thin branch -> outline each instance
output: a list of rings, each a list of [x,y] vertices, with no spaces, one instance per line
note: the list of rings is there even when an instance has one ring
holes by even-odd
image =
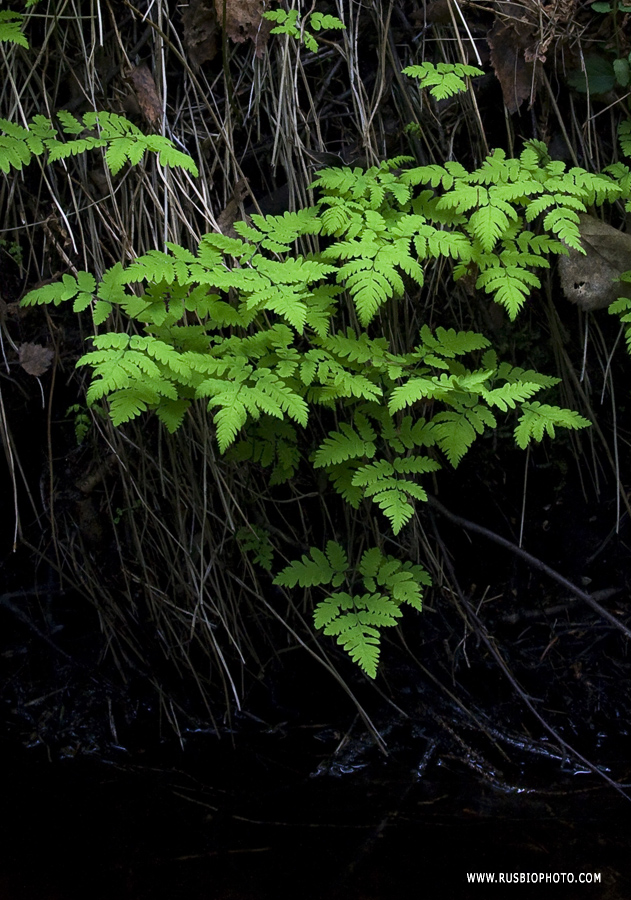
[[[596,601],[592,595],[582,590],[555,570],[539,559],[505,538],[478,524],[456,515],[448,510],[434,496],[428,496],[428,502],[431,507],[453,523],[461,526],[466,530],[480,534],[497,544],[504,547],[514,554],[523,559],[534,568],[544,573],[563,586],[574,595],[586,603],[603,618],[631,639],[631,630]]]

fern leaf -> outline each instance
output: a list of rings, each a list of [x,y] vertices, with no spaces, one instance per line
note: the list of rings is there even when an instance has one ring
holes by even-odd
[[[238,529],[235,534],[236,539],[242,552],[252,554],[253,563],[260,565],[266,572],[271,572],[273,559],[273,548],[269,537],[269,533],[262,527],[249,524]]]
[[[380,628],[395,625],[401,613],[397,605],[383,595],[378,594],[350,595],[340,591],[318,604],[314,614],[314,624],[319,628],[323,628],[325,634],[336,637],[338,642],[358,665],[372,678],[376,677],[379,656]]]
[[[214,420],[216,427],[216,434],[220,452],[224,453],[234,441],[239,431],[246,424],[248,412],[245,405],[236,396],[227,393],[217,395],[209,404],[217,405],[221,404],[222,408],[214,414]]]
[[[543,227],[555,234],[570,247],[582,253],[585,253],[581,244],[579,226],[579,216],[575,211],[564,207],[558,207],[546,215],[543,221]]]
[[[466,90],[465,77],[472,77],[484,74],[481,70],[476,67],[463,64],[454,64],[440,63],[436,66],[428,61],[421,64],[409,66],[402,70],[403,74],[419,79],[420,88],[428,88],[433,97],[437,100],[442,100]]]
[[[433,378],[414,377],[409,379],[406,383],[393,389],[388,404],[388,411],[393,414],[399,411],[407,406],[411,406],[421,399],[433,397],[437,391],[437,387]]]
[[[316,31],[331,29],[346,29],[346,27],[340,19],[332,15],[320,13],[321,12],[313,12],[310,17],[309,22],[310,26]]]
[[[393,465],[394,471],[400,474],[423,474],[436,471],[441,468],[440,464],[436,461],[428,457],[420,456],[414,456],[412,457],[398,457],[393,460]]]
[[[297,585],[301,587],[310,587],[320,585],[327,585],[331,583],[336,571],[322,551],[312,546],[309,551],[310,557],[304,554],[300,561],[293,561],[274,578],[274,585],[293,588]]]
[[[555,427],[565,427],[571,429],[578,429],[587,427],[592,423],[574,411],[535,402],[522,405],[523,411],[514,433],[517,445],[522,449],[526,448],[532,438],[539,443],[546,432],[551,438],[555,438]]]
[[[359,571],[362,576],[367,577],[376,577],[380,567],[385,559],[380,549],[376,547],[364,550],[359,566]]]
[[[456,468],[463,457],[473,443],[476,437],[476,432],[464,412],[450,412],[437,413],[433,418],[431,424],[438,444],[454,468]]]
[[[490,267],[481,273],[476,282],[476,288],[483,287],[486,293],[494,293],[494,300],[506,308],[510,319],[514,320],[525,302],[532,287],[541,287],[541,282],[535,275],[527,270],[517,266],[504,267],[497,264]]]
[[[378,506],[390,521],[394,535],[397,535],[403,527],[414,515],[414,507],[408,502],[405,491],[400,490],[398,487],[380,491],[373,496],[373,502]],[[419,488],[423,495],[420,499],[427,499],[427,495]]]
[[[482,396],[489,405],[498,407],[505,412],[509,408],[514,409],[516,405],[528,399],[541,390],[542,385],[538,383],[520,382],[506,384],[501,387],[482,391]]]
[[[358,509],[364,498],[364,493],[363,488],[353,485],[352,480],[359,465],[354,461],[350,460],[343,463],[327,466],[327,476],[331,482],[335,490],[352,509]]]
[[[328,541],[326,547],[326,556],[335,574],[332,576],[332,583],[334,587],[338,587],[346,578],[346,572],[348,568],[348,557],[343,547],[338,543],[334,541]]]
[[[371,485],[375,486],[380,483],[383,479],[388,478],[394,474],[394,468],[392,464],[384,459],[360,467],[355,474],[353,480],[353,484],[364,487]]]
[[[181,425],[186,413],[191,405],[191,401],[187,399],[181,399],[162,398],[159,404],[156,408],[156,415],[171,434],[175,433]]]
[[[8,10],[0,10],[0,42],[13,43],[29,49],[29,44],[26,37],[21,30],[23,25],[24,17],[22,14]]]
[[[38,304],[48,304],[52,303],[56,306],[61,303],[75,298],[78,293],[83,293],[88,284],[94,287],[94,279],[87,272],[81,272],[82,281],[80,283],[72,276],[68,274],[64,275],[61,282],[55,282],[33,290],[28,293],[22,300],[22,304],[26,306]]]
[[[489,204],[481,207],[472,215],[469,221],[469,228],[473,235],[478,238],[484,251],[488,253],[492,252],[497,242],[509,226],[509,220],[505,212],[497,206]]]
[[[422,611],[422,599],[423,593],[421,585],[414,575],[411,571],[398,571],[395,569],[388,576],[384,583],[394,599],[397,603],[406,603],[419,611]],[[381,577],[381,571],[378,576]]]
[[[439,326],[433,335],[431,330],[427,325],[423,325],[420,331],[420,335],[424,347],[430,348],[434,352],[451,359],[461,355],[485,348],[490,345],[489,340],[482,335],[472,331],[456,331],[452,328],[448,329]]]
[[[366,457],[370,458],[374,457],[376,450],[374,441],[364,441],[354,428],[345,423],[341,423],[337,432],[330,432],[328,437],[324,440],[314,455],[314,467],[319,468],[344,462],[348,460]]]
[[[115,391],[110,394],[109,399],[109,411],[112,422],[116,427],[135,418],[147,410],[148,406],[148,400],[134,387]],[[89,392],[88,393],[88,405],[91,402]],[[157,398],[156,396],[149,398],[155,402]]]
[[[308,424],[309,408],[305,401],[270,370],[265,368],[259,368],[252,374],[256,384],[272,401],[279,413],[270,413],[281,418],[284,413],[304,427]]]

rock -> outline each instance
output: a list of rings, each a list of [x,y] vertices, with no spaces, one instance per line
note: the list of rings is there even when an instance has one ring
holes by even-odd
[[[562,288],[566,299],[588,311],[607,307],[619,297],[631,297],[631,284],[617,281],[621,274],[631,269],[631,235],[624,233],[592,216],[584,214],[580,216],[580,231],[585,255],[571,248],[568,256],[560,256],[559,266]]]

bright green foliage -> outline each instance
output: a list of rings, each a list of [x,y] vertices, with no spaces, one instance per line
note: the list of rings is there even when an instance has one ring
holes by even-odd
[[[624,327],[625,340],[628,352],[631,356],[631,299],[622,296],[609,306],[608,311],[611,314],[618,315]],[[620,277],[620,281],[627,283],[631,283],[631,272],[626,272]]]
[[[589,421],[574,411],[551,406],[537,402],[529,404],[523,404],[519,423],[515,430],[515,439],[518,446],[524,449],[532,439],[540,442],[546,432],[551,438],[555,438],[555,427],[564,427],[572,429],[579,429],[590,425]]]
[[[0,10],[0,42],[13,43],[17,44],[27,49],[29,48],[28,40],[22,31],[22,27],[24,18],[21,14],[8,10]]]
[[[620,123],[618,127],[618,137],[621,149],[624,155],[631,158],[631,121],[627,119]]]
[[[420,343],[408,354],[398,357],[385,353],[370,360],[370,372],[381,377],[386,402],[375,401],[358,404],[352,424],[342,423],[321,444],[313,456],[314,467],[326,470],[336,490],[356,509],[364,498],[373,501],[388,518],[396,535],[414,514],[414,500],[426,500],[426,491],[414,479],[419,476],[441,468],[439,459],[415,452],[417,448],[437,448],[455,468],[478,436],[497,427],[496,410],[502,413],[519,408],[528,411],[515,435],[521,447],[532,437],[540,441],[539,425],[535,424],[537,404],[526,403],[534,394],[555,384],[557,379],[498,362],[494,350],[486,351],[477,370],[467,368],[455,358],[487,346],[489,342],[478,333],[439,329],[433,334],[427,326],[422,326]],[[546,430],[553,433],[553,425],[575,428],[589,424],[574,413],[554,407],[545,407]],[[434,413],[429,422],[422,416],[397,417],[401,411],[413,411],[437,400],[443,409]]]
[[[431,95],[437,100],[442,100],[468,89],[464,78],[484,75],[483,71],[476,67],[460,63],[456,64],[439,63],[435,65],[427,61],[418,65],[411,65],[402,70],[403,74],[416,78],[419,82],[419,86],[424,89],[428,88]]]
[[[62,133],[73,138],[64,142],[58,139],[58,132],[49,119],[40,115],[34,116],[27,128],[0,118],[0,158],[0,170],[7,173],[13,168],[20,169],[31,162],[33,157],[47,154],[49,163],[94,149],[103,148],[106,163],[112,174],[117,174],[128,161],[134,166],[141,161],[146,151],[158,153],[160,163],[165,166],[179,166],[197,176],[197,168],[191,158],[177,149],[169,139],[160,135],[145,135],[132,123],[120,116],[103,111],[85,113],[80,120],[67,111],[61,110],[57,114]]]
[[[330,29],[346,29],[345,25],[335,16],[314,12],[301,20],[299,11],[295,9],[287,10],[279,9],[263,13],[263,17],[278,24],[271,30],[271,34],[288,34],[299,42],[304,43],[307,49],[315,53],[318,49],[318,44],[314,36],[306,27],[307,21],[314,32]]]
[[[381,313],[409,291],[421,293],[426,271],[437,260],[453,266],[454,278],[474,274],[478,285],[515,317],[538,278],[533,270],[549,266],[549,257],[579,246],[578,215],[591,205],[631,195],[631,172],[617,170],[600,176],[550,160],[542,143],[530,142],[517,160],[495,151],[472,173],[456,162],[411,168],[403,157],[366,170],[347,167],[320,171],[314,183],[319,199],[312,208],[235,224],[236,237],[207,233],[194,252],[173,243],[143,255],[125,269],[119,263],[108,270],[99,284],[85,271],[31,292],[24,303],[56,303],[71,299],[77,312],[90,309],[97,327],[117,308],[130,323],[129,333],[101,332],[78,364],[93,369],[87,397],[90,406],[106,401],[112,421],[118,426],[152,409],[170,432],[177,431],[191,404],[203,399],[213,420],[220,452],[269,471],[270,485],[282,484],[309,464],[326,475],[335,491],[355,510],[378,511],[394,534],[400,533],[427,497],[424,481],[444,465],[457,466],[476,440],[513,417],[518,447],[554,434],[557,427],[580,428],[589,424],[575,413],[532,400],[558,380],[500,362],[482,334],[421,324],[409,348],[396,352],[375,326]],[[316,624],[335,637],[370,675],[376,673],[380,628],[397,622],[402,602],[420,605],[421,575],[406,562],[367,555],[349,580],[347,560],[338,545],[330,542],[325,553],[316,549],[284,569],[275,582],[284,586],[349,588],[327,598],[316,611]],[[273,564],[268,538],[253,530],[240,534],[241,547],[266,568]],[[107,159],[114,168],[136,158],[124,127],[120,143]],[[295,242],[305,235],[320,240],[320,251],[301,255]],[[6,133],[22,144],[46,137],[9,129]],[[66,134],[87,124],[65,116]]]
[[[310,548],[310,556],[304,555],[301,561],[295,561],[281,571],[273,583],[287,587],[309,587],[330,585],[335,588],[346,586],[349,591],[335,591],[315,606],[314,621],[317,628],[322,628],[326,635],[334,636],[360,667],[372,678],[376,677],[380,648],[380,633],[382,628],[397,625],[402,614],[401,605],[407,604],[421,611],[423,587],[431,583],[429,576],[423,567],[385,555],[376,546],[364,552],[356,567],[349,567],[346,551],[337,542],[328,541],[325,554],[317,548]],[[358,588],[359,581],[365,593],[348,593]]]
[[[624,191],[611,174],[595,175],[550,159],[542,142],[530,141],[518,159],[507,159],[502,150],[496,150],[472,173],[456,162],[395,171],[408,160],[402,157],[365,170],[350,167],[320,170],[313,185],[323,192],[318,204],[323,234],[338,238],[321,255],[338,264],[337,280],[351,293],[361,325],[367,326],[389,299],[402,296],[406,278],[423,287],[425,264],[443,256],[455,260],[454,278],[477,273],[476,287],[492,295],[514,320],[533,287],[541,287],[533,268],[548,268],[550,254],[566,254],[568,246],[580,250],[579,215],[587,206],[617,199]],[[538,221],[538,231],[531,228]]]

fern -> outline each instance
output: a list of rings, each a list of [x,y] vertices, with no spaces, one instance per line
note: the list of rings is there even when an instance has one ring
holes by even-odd
[[[401,605],[406,603],[421,612],[423,588],[432,582],[423,567],[386,556],[376,547],[365,550],[355,568],[350,567],[346,551],[337,542],[328,541],[325,553],[314,547],[301,560],[290,563],[274,580],[275,585],[287,587],[318,587],[328,585],[337,588],[345,585],[350,590],[333,592],[317,604],[314,613],[314,624],[327,635],[335,637],[352,659],[372,678],[376,677],[380,651],[381,629],[397,625],[402,614]],[[360,582],[365,593],[349,593]]]
[[[362,488],[364,496],[371,499],[384,513],[390,521],[394,533],[398,534],[401,529],[413,515],[414,507],[410,501],[414,499],[423,501],[428,498],[424,489],[413,481],[402,476],[408,474],[421,474],[437,471],[441,465],[436,461],[427,457],[405,457],[395,457],[392,462],[383,459],[373,463],[360,466],[354,473],[351,482],[353,486]]]
[[[608,310],[610,314],[618,315],[624,328],[625,342],[629,353],[631,356],[631,299],[624,297],[619,298],[610,305]],[[631,272],[626,272],[620,277],[620,281],[624,283],[631,283]]]
[[[194,175],[198,174],[197,168],[190,156],[178,150],[169,139],[160,135],[145,135],[132,123],[121,116],[103,111],[85,113],[80,120],[67,111],[61,110],[57,114],[62,134],[74,137],[88,131],[84,136],[61,142],[52,121],[42,116],[35,116],[26,128],[0,118],[0,158],[0,169],[7,174],[11,168],[20,169],[31,162],[33,156],[41,156],[47,152],[49,163],[95,149],[103,148],[105,161],[112,174],[117,174],[127,162],[137,165],[147,151],[158,153],[160,164],[167,166],[179,166]]]
[[[421,64],[409,66],[402,70],[404,74],[417,79],[421,88],[427,88],[435,100],[442,100],[466,90],[465,78],[483,75],[483,71],[476,67],[464,64],[453,64],[441,63],[437,65],[427,62]]]
[[[278,586],[294,587],[298,585],[305,587],[332,584],[337,587],[344,582],[348,563],[346,553],[340,545],[330,541],[327,545],[327,550],[326,554],[317,548],[310,548],[310,556],[303,555],[301,561],[294,561],[275,577],[274,582]]]
[[[531,440],[541,441],[546,432],[551,438],[555,438],[555,427],[562,427],[576,429],[587,427],[591,424],[588,420],[581,416],[577,412],[535,402],[523,406],[524,411],[520,417],[519,423],[515,430],[515,439],[518,446],[524,450]]]
[[[253,562],[259,565],[267,572],[271,572],[273,561],[273,548],[267,531],[262,527],[255,525],[247,525],[238,529],[235,536],[241,550],[245,554],[251,554]]]
[[[452,269],[454,279],[474,276],[477,285],[516,318],[551,257],[578,246],[577,217],[588,206],[631,196],[631,173],[623,166],[597,176],[550,159],[543,145],[530,141],[516,160],[494,151],[471,173],[457,162],[416,167],[403,157],[368,168],[324,169],[315,178],[316,203],[308,209],[235,224],[236,236],[206,234],[193,251],[172,243],[141,256],[128,266],[112,265],[98,284],[88,272],[70,274],[27,295],[26,304],[72,302],[76,312],[91,311],[96,328],[115,311],[133,323],[132,333],[97,333],[78,364],[93,370],[86,400],[97,410],[104,404],[117,426],[152,410],[169,432],[178,430],[192,404],[205,402],[221,453],[264,472],[272,486],[291,480],[308,462],[354,510],[379,511],[391,533],[400,534],[427,498],[427,479],[446,466],[456,467],[478,439],[510,421],[518,447],[554,434],[559,427],[581,428],[589,424],[575,413],[534,400],[557,380],[501,361],[482,334],[420,324],[415,346],[399,350],[376,327],[377,316],[410,289],[424,290],[426,271],[437,261]],[[368,674],[375,676],[382,628],[397,624],[402,602],[420,608],[422,588],[428,577],[422,568],[381,554],[377,547],[365,552],[353,569],[340,545],[330,541],[324,551],[315,548],[277,574],[275,583],[288,589],[332,589],[316,607],[316,625],[338,640]],[[0,167],[18,168],[44,152],[58,159],[92,147],[102,149],[113,171],[140,159],[146,150],[157,152],[165,164],[182,164],[175,150],[157,136],[144,136],[123,120],[102,113],[59,117],[65,144],[47,119],[34,120],[27,128],[0,121]],[[255,531],[238,535],[243,550],[267,570],[273,565],[272,547]],[[474,73],[437,69],[443,88]],[[295,241],[317,235],[321,249],[300,255]],[[296,11],[274,18],[290,34],[300,26]],[[630,323],[630,307],[621,300],[611,308]],[[426,87],[439,88],[439,81],[425,68]]]
[[[618,138],[621,150],[625,156],[630,157],[631,155],[631,122],[627,119],[620,123],[618,127]]]
[[[0,43],[14,43],[28,49],[29,45],[28,41],[22,30],[24,19],[24,15],[8,10],[0,10]]]
[[[308,50],[315,53],[318,49],[318,44],[314,36],[306,27],[307,20],[312,29],[317,32],[329,29],[345,29],[345,25],[335,16],[314,12],[301,21],[299,12],[295,9],[286,10],[278,9],[263,13],[263,17],[278,24],[270,30],[272,34],[287,34],[306,46]]]
[[[397,604],[380,594],[351,595],[340,591],[318,605],[314,618],[315,628],[322,627],[325,634],[337,637],[337,641],[358,665],[372,678],[376,678],[380,649],[380,628],[397,624],[396,620],[402,614]]]

